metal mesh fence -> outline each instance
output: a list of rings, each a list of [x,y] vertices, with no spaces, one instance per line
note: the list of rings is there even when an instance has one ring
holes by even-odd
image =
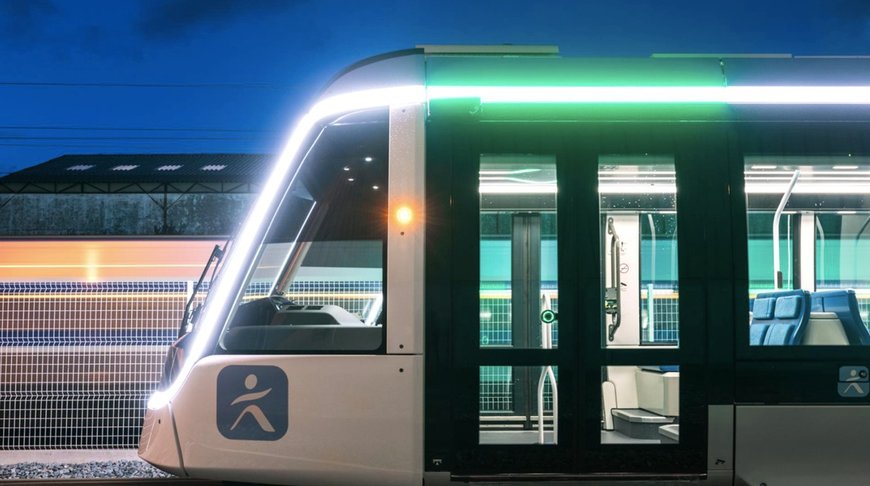
[[[495,414],[502,415],[531,413],[536,415],[536,397],[530,397],[529,410],[518,410],[515,406],[515,385],[522,386],[527,384],[518,384],[514,376],[514,369],[528,368],[532,387],[536,387],[542,367],[481,366],[479,370],[479,405],[481,414]],[[552,412],[552,390],[549,381],[545,380],[544,389],[544,410]],[[558,366],[553,366],[554,374],[558,382]]]
[[[186,301],[192,289],[192,282],[37,282],[29,283],[0,283],[0,449],[137,448],[145,402],[160,378],[167,346],[174,340]],[[295,282],[286,295],[301,304],[335,304],[363,318],[375,307],[383,289],[380,281],[339,282],[310,282]],[[482,290],[480,342],[485,346],[509,346],[511,342],[510,290]],[[511,366],[489,366],[480,368],[480,412],[493,414],[514,414],[515,383]],[[655,292],[653,342],[674,342],[678,340],[678,294]],[[870,323],[870,293],[859,292],[859,307],[865,324]],[[268,283],[249,286],[246,301],[267,294]],[[558,292],[547,288],[553,309],[558,311]],[[549,384],[544,391],[547,411],[552,407]],[[201,300],[208,286],[204,286],[197,300]],[[554,342],[558,339],[558,326],[554,328]],[[641,296],[646,310],[646,295]]]
[[[175,336],[187,294],[187,284],[183,282],[150,283],[142,282],[80,283],[64,282],[0,283],[0,414],[0,449],[15,449],[136,447],[146,399],[159,379],[167,346]]]
[[[491,290],[480,290],[480,346],[485,347],[501,347],[512,346],[512,337],[511,290]],[[480,369],[479,394],[479,405],[481,413],[490,413],[507,414],[514,413],[514,380],[511,366],[487,366]],[[558,290],[553,282],[543,284],[542,295],[546,294],[550,299],[551,309],[558,313]],[[551,410],[552,402],[550,386],[548,381],[545,385],[545,409]],[[558,345],[558,320],[552,327],[554,347]],[[484,288],[497,286],[493,283],[481,286]],[[507,281],[504,285],[510,285]]]
[[[657,290],[653,292],[652,314],[649,309],[649,293],[645,289],[641,294],[641,311],[642,319],[641,344],[675,344],[679,342],[679,296],[677,292],[668,290]]]
[[[160,380],[167,348],[175,339],[186,302],[193,289],[193,282],[32,282],[28,283],[0,283],[0,449],[50,449],[137,448],[146,402]],[[375,307],[381,293],[381,282],[301,282],[291,287],[288,297],[302,304],[339,305],[363,318]],[[267,295],[270,284],[258,283],[249,287],[244,298],[249,300]],[[195,304],[202,301],[209,287],[206,282],[194,300]]]

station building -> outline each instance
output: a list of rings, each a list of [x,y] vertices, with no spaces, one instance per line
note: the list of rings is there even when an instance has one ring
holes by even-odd
[[[87,236],[232,235],[257,191],[273,156],[265,154],[98,154],[94,155],[65,155],[0,178],[0,236]]]
[[[272,156],[267,154],[103,154],[95,155],[65,155],[0,178],[0,377],[0,451],[26,451],[53,449],[136,449],[146,401],[160,378],[168,345],[176,339],[186,305],[202,300],[209,279],[197,290],[196,283],[215,245],[225,245],[243,219],[268,172]]]

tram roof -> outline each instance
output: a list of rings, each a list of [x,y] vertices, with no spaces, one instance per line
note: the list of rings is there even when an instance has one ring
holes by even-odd
[[[870,57],[804,57],[778,54],[772,55],[748,55],[726,54],[694,55],[660,54],[645,58],[578,58],[562,57],[557,54],[476,54],[427,53],[424,47],[423,52],[426,58],[426,84],[431,86],[613,86],[870,86]]]
[[[323,93],[324,97],[379,88],[426,86],[428,100],[447,98],[478,98],[484,103],[542,102],[547,103],[639,103],[654,102],[677,103],[776,104],[870,104],[870,56],[794,56],[787,54],[748,55],[730,54],[658,54],[644,58],[564,57],[552,46],[421,46],[415,49],[381,55],[355,64],[336,77]],[[602,90],[613,89],[608,97],[598,98]],[[548,97],[540,98],[549,89]]]

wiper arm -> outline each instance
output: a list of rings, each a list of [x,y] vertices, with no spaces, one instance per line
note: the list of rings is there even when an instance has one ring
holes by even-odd
[[[225,253],[223,248],[219,245],[215,245],[191,294],[186,304],[182,317],[178,333],[179,338],[185,333],[185,329],[190,322],[191,318],[190,313],[190,309],[203,282],[210,269],[212,270],[210,282],[214,282],[214,277],[218,267]]]

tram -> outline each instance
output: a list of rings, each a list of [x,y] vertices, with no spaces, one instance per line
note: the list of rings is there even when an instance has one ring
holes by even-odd
[[[168,357],[164,380],[149,401],[138,454],[163,470],[185,476],[270,484],[445,484],[466,482],[563,481],[640,484],[866,484],[870,479],[870,345],[870,59],[778,56],[656,56],[640,59],[571,59],[546,46],[424,46],[363,61],[340,74],[296,126],[256,203],[236,237],[201,308],[185,324]]]

